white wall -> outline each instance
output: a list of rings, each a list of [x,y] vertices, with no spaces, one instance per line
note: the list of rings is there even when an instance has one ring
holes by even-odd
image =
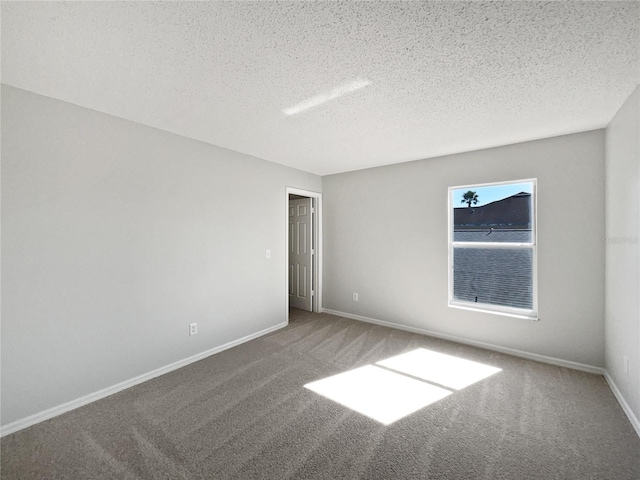
[[[324,308],[498,346],[598,367],[604,367],[604,129],[497,148],[323,177],[324,217]],[[447,187],[452,186],[522,179],[538,178],[539,306],[540,320],[536,322],[451,308],[447,304],[448,274],[447,259]],[[352,292],[359,292],[359,303],[352,302]]]
[[[606,252],[606,368],[608,373],[637,419],[640,419],[640,260],[639,252],[640,226],[640,88],[637,88],[612,120],[606,130],[606,233],[607,239]],[[628,374],[625,368],[624,357],[628,359]]]
[[[287,310],[285,251],[286,211],[285,186],[321,191],[320,177],[2,85],[2,426],[204,351],[284,322]],[[199,335],[188,337],[188,323],[198,322]],[[267,247],[273,251],[270,261],[264,257]]]

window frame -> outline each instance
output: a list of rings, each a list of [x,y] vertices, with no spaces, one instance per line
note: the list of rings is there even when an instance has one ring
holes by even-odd
[[[537,178],[524,179],[454,186],[448,188],[448,307],[506,316],[535,321],[539,320],[538,311],[537,232]],[[455,248],[474,248],[489,249],[494,248],[499,249],[503,248],[526,249],[531,250],[532,254],[532,309],[525,309],[491,304],[470,302],[454,299],[454,270],[453,257]],[[454,241],[454,212],[455,204],[452,193],[456,190],[465,189],[473,190],[478,188],[513,184],[526,183],[532,183],[531,242],[482,242]]]

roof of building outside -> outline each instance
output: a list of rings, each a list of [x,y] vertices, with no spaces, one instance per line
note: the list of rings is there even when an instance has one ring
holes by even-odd
[[[475,207],[460,207],[454,208],[454,230],[460,230],[492,227],[502,229],[506,228],[515,229],[531,229],[531,193],[522,192],[503,199],[492,202],[486,205]]]

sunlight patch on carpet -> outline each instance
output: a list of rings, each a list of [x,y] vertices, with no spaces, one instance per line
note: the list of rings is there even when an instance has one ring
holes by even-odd
[[[375,363],[378,365],[455,390],[460,390],[501,371],[502,369],[461,358],[421,348]]]
[[[371,365],[362,367],[307,384],[306,388],[386,425],[394,422],[451,394],[448,390],[399,374]]]
[[[499,368],[421,348],[380,361],[373,365],[368,365],[307,384],[303,387],[383,424],[388,425],[477,382],[487,378],[501,371]]]

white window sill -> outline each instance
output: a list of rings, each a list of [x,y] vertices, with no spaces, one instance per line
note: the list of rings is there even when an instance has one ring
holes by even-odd
[[[455,302],[449,301],[449,307],[484,313],[493,314],[534,321],[538,321],[539,319],[537,312],[514,309],[508,309],[492,308],[491,306],[484,304],[479,304],[463,302]]]

